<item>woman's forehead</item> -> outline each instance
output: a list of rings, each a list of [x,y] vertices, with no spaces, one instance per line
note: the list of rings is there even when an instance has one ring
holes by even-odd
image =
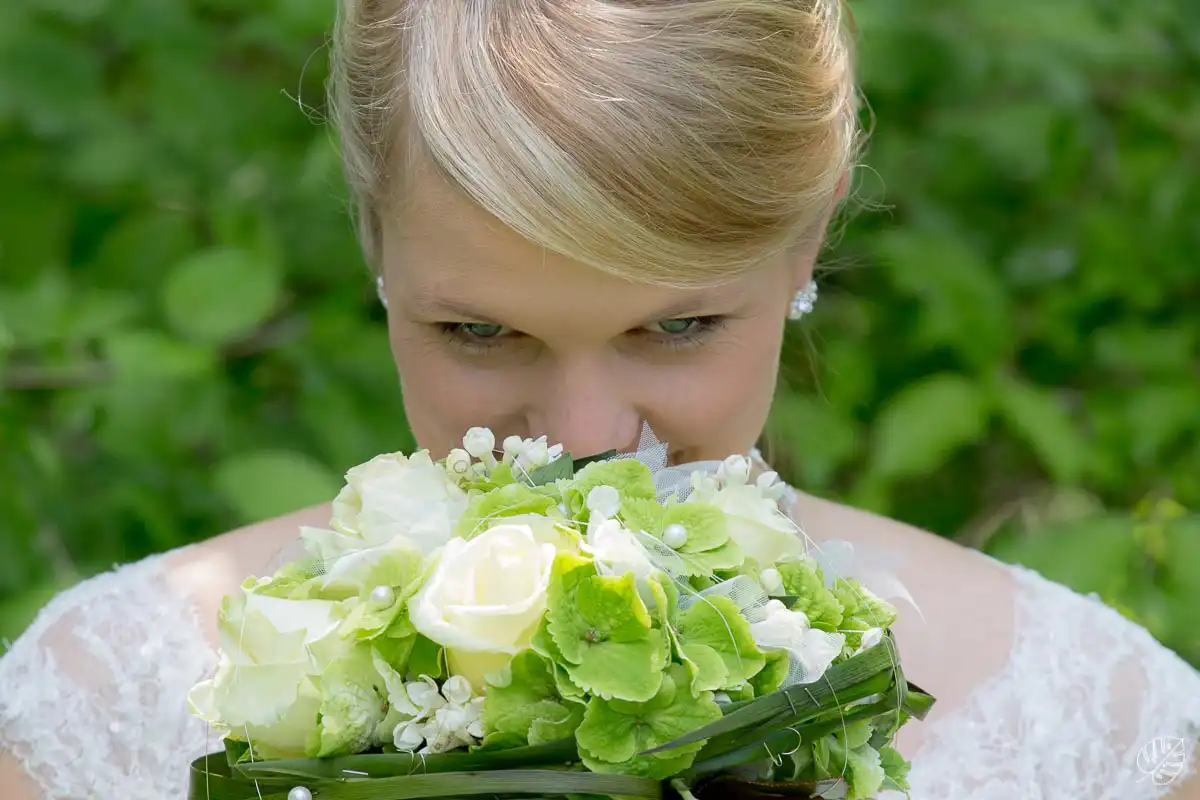
[[[514,325],[514,317],[549,319],[558,315],[581,324],[594,317],[607,319],[610,325],[638,325],[668,317],[728,313],[759,292],[766,276],[756,272],[722,284],[693,288],[680,288],[636,283],[605,273],[530,242],[441,181],[415,181],[412,198],[385,224],[383,256],[389,301],[400,303],[408,315],[418,319],[460,318]]]

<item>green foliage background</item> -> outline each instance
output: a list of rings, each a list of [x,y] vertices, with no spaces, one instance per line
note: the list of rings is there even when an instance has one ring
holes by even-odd
[[[858,192],[872,207],[852,218],[830,252],[819,310],[790,344],[770,439],[783,472],[805,489],[883,512],[1039,570],[1082,591],[1095,591],[1200,665],[1200,522],[1183,509],[1200,507],[1200,229],[1200,93],[1200,5],[1190,0],[1008,0],[863,0],[855,3],[865,87],[877,124]],[[344,470],[378,452],[411,446],[380,315],[347,218],[335,146],[320,120],[331,0],[11,0],[0,8],[0,637],[15,636],[52,592],[98,570],[333,496]]]

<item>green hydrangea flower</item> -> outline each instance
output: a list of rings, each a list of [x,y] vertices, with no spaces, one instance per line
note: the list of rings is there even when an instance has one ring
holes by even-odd
[[[908,781],[908,776],[912,765],[896,750],[890,746],[884,746],[878,749],[880,763],[885,775],[882,788],[905,792],[911,791],[911,786]]]
[[[592,698],[576,735],[581,761],[592,772],[629,774],[657,780],[666,779],[688,769],[703,746],[704,741],[649,755],[638,755],[644,751],[661,746],[721,718],[722,714],[710,691],[694,695],[686,689],[692,678],[681,665],[672,665],[664,676],[658,691],[647,701],[638,703]]]
[[[557,501],[549,490],[542,487],[529,487],[519,483],[512,483],[472,497],[456,526],[455,535],[461,538],[469,539],[487,529],[489,520],[530,514],[537,515],[546,515],[557,505]]]
[[[651,471],[647,466],[634,459],[620,459],[620,460],[590,463],[582,469],[569,481],[563,481],[559,484],[565,502],[571,514],[587,520],[586,499],[593,488],[603,485],[615,488],[623,501],[636,499],[653,500],[657,497],[657,491]]]
[[[551,663],[532,651],[524,651],[515,657],[501,674],[488,682],[483,716],[486,736],[483,743],[484,747],[493,747],[499,742],[515,741],[520,745],[536,745],[569,737],[582,721],[584,712],[583,704],[565,699],[559,694]]]
[[[871,629],[887,629],[897,620],[897,612],[894,606],[870,592],[857,580],[839,578],[832,591],[844,608],[844,616],[839,629],[847,636],[843,653],[850,656],[862,645],[863,633]]]
[[[655,696],[661,683],[663,671],[669,657],[667,634],[655,621],[640,596],[632,572],[620,577],[598,575],[591,560],[561,552],[555,562],[549,592],[545,628],[553,649],[544,641],[538,642],[565,671],[573,684],[594,695],[631,701],[645,701]],[[650,586],[658,602],[665,606],[667,600],[660,585],[652,580]]]
[[[711,577],[719,571],[736,569],[742,565],[744,557],[739,547],[729,538],[726,515],[715,507],[701,502],[679,503],[672,498],[665,506],[653,499],[637,498],[623,498],[619,516],[628,529],[644,532],[663,541],[665,532],[670,525],[681,525],[687,534],[685,544],[674,549],[679,559],[672,559],[671,570],[682,577]]]
[[[841,627],[845,613],[839,596],[826,587],[819,566],[809,558],[780,563],[777,568],[787,595],[797,598],[791,606],[792,610],[802,611],[808,618],[812,627],[828,632],[837,632]]]
[[[732,601],[725,596],[698,599],[678,616],[678,654],[690,673],[691,679],[690,687],[693,694],[711,690],[726,690],[743,685],[764,668],[766,659],[753,640],[749,624]]]

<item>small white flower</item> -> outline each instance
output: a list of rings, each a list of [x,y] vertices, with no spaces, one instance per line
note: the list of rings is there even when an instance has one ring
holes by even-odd
[[[495,437],[490,429],[483,427],[471,427],[463,438],[463,447],[469,454],[486,462],[490,459],[494,460]]]
[[[793,670],[799,674],[799,683],[811,683],[819,679],[841,652],[845,643],[845,637],[841,634],[834,634],[812,628],[809,620],[803,612],[790,610],[779,600],[770,600],[764,609],[765,618],[750,625],[750,632],[756,644],[764,650],[784,650],[791,656]]]
[[[591,489],[586,499],[586,506],[592,515],[608,519],[615,517],[620,507],[620,497],[618,491],[613,487],[605,485],[600,485]]]
[[[773,568],[769,568],[762,571],[760,578],[760,582],[766,592],[769,596],[781,596],[785,594],[785,589],[782,577],[777,569]]]
[[[564,453],[564,446],[560,443],[549,447],[547,452],[549,461],[548,463],[556,460]]]
[[[758,476],[754,484],[764,496],[777,502],[786,494],[788,488],[786,484],[779,480],[778,474],[773,471],[767,471]]]
[[[466,475],[470,469],[472,462],[471,455],[462,449],[456,448],[450,451],[446,460],[446,467],[449,472],[456,475]]]
[[[523,451],[525,444],[525,440],[521,437],[517,435],[510,435],[503,440],[502,445],[505,463],[510,463],[518,457]]]
[[[518,464],[528,470],[543,466],[549,463],[549,452],[544,436],[535,440],[530,440],[525,443],[523,450],[517,458]]]
[[[405,684],[408,701],[416,713],[413,718],[399,723],[393,732],[393,744],[400,750],[430,754],[446,752],[460,748],[477,745],[484,735],[482,718],[484,697],[474,697],[470,682],[460,676],[450,677],[440,689],[430,677],[422,676],[421,681]]]
[[[744,456],[735,454],[725,458],[717,473],[723,477],[727,486],[740,486],[748,483],[751,470],[750,461]]]

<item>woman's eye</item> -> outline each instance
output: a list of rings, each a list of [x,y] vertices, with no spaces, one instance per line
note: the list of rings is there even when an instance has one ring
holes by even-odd
[[[469,337],[477,339],[490,339],[500,336],[504,331],[504,326],[498,324],[488,323],[461,323],[459,326],[460,331]]]
[[[678,318],[662,320],[654,323],[652,327],[657,327],[659,332],[674,336],[685,334],[692,332],[699,326],[700,322],[699,318]]]

